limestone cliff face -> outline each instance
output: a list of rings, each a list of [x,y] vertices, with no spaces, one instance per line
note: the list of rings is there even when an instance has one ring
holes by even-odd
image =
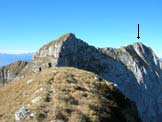
[[[14,79],[21,71],[27,64],[27,62],[23,61],[17,61],[17,62],[10,64],[1,68],[0,69],[0,86],[4,86],[7,82],[14,80]]]
[[[43,70],[51,66],[70,66],[89,70],[94,72],[98,72],[99,71],[98,69],[99,63],[97,62],[101,59],[99,58],[104,58],[95,47],[90,46],[86,43],[81,40],[76,38],[74,34],[70,33],[68,33],[58,39],[53,41],[46,45],[41,48],[34,54],[33,59],[29,64],[23,71],[20,76],[29,75],[31,75]]]
[[[109,56],[116,60],[117,60],[125,66],[127,67],[127,70],[123,70],[120,75],[120,71],[116,78],[112,79],[104,73],[104,77],[107,77],[107,79],[110,79],[117,84],[119,89],[127,96],[136,102],[138,109],[141,114],[142,118],[144,122],[152,122],[156,121],[158,122],[162,121],[162,104],[161,106],[162,100],[162,92],[161,88],[162,84],[162,67],[161,63],[157,57],[150,48],[140,43],[136,43],[134,44],[126,47],[118,48],[120,49],[105,48],[99,49],[101,53],[106,54],[104,55]],[[121,68],[122,67],[118,67],[118,72]]]
[[[162,122],[162,96],[161,92],[162,84],[162,64],[157,57],[150,48],[146,46],[141,43],[135,43],[126,47],[122,47],[118,49],[110,48],[100,48],[98,49],[92,46],[90,46],[82,40],[76,38],[74,34],[68,33],[56,40],[49,43],[38,50],[35,54],[33,59],[27,66],[23,71],[20,76],[31,75],[43,70],[49,67],[54,66],[66,66],[75,67],[86,70],[91,71],[98,74],[109,81],[113,82],[123,93],[131,99],[136,102],[139,111],[142,118],[144,122],[155,122],[153,121]]]

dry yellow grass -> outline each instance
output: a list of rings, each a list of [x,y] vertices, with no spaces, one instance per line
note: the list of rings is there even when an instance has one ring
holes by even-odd
[[[101,81],[96,81],[95,79],[96,75],[90,72],[85,71],[73,68],[63,67],[65,68],[54,68],[48,69],[42,72],[37,74],[33,77],[29,77],[15,82],[10,83],[9,85],[3,88],[0,88],[0,122],[14,122],[14,117],[15,111],[17,111],[20,107],[24,106],[29,109],[30,109],[36,113],[35,117],[31,118],[25,118],[22,122],[59,122],[57,121],[67,122],[125,122],[128,120],[131,122],[139,122],[139,120],[136,109],[133,103],[121,94],[113,85],[113,84],[105,80]],[[32,100],[39,96],[41,99],[37,102],[32,104]]]

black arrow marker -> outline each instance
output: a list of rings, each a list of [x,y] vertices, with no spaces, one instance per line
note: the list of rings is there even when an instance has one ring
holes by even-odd
[[[137,38],[139,39],[140,38],[139,33],[139,23],[138,26],[138,34]]]

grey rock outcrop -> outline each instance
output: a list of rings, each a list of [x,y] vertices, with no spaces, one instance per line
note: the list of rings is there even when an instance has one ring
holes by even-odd
[[[34,54],[33,59],[24,69],[20,76],[27,75],[31,75],[40,71],[39,68],[41,68],[41,70],[48,68],[48,64],[51,63],[53,67],[54,66],[58,66],[76,67],[82,69],[84,69],[95,72],[95,73],[99,73],[102,68],[104,68],[103,64],[108,58],[99,52],[95,47],[91,46],[88,45],[88,44],[81,40],[76,38],[74,34],[70,33],[68,33],[58,39],[53,41],[46,45],[41,48]]]
[[[23,106],[20,108],[18,108],[20,109],[15,112],[15,121],[18,122],[23,122],[23,119],[28,118],[29,118],[33,117],[37,114],[30,109],[28,109]]]
[[[127,96],[131,99],[135,101],[138,107],[138,109],[144,122],[155,122],[153,121],[161,122],[162,120],[162,116],[161,118],[162,112],[162,105],[161,107],[162,99],[162,92],[161,88],[162,84],[162,67],[161,63],[157,57],[150,48],[146,46],[141,43],[135,43],[132,45],[130,45],[126,47],[118,48],[120,49],[105,48],[99,49],[99,51],[107,56],[109,56],[118,61],[127,67],[127,70],[122,71],[121,74],[115,74],[118,76],[111,79],[111,77],[106,75],[108,73],[100,74],[103,75],[108,79],[110,79],[117,84],[119,89]],[[122,67],[118,67],[118,72],[121,68]],[[125,76],[124,74],[128,75],[129,76]],[[131,76],[129,75],[132,74]]]
[[[150,48],[146,46],[141,43],[135,43],[126,47],[122,47],[118,49],[110,48],[97,48],[90,46],[86,43],[81,40],[76,38],[74,34],[68,33],[56,40],[49,43],[41,48],[34,54],[33,59],[21,73],[20,77],[26,75],[30,75],[34,74],[39,71],[38,68],[41,68],[41,70],[48,68],[49,62],[53,66],[63,66],[74,67],[94,72],[98,74],[109,81],[113,82],[118,89],[119,89],[127,96],[131,99],[136,102],[137,106],[143,122],[156,122],[154,121],[161,122],[162,120],[162,96],[161,92],[162,84],[162,64],[160,61]]]
[[[19,61],[15,62],[6,66],[4,66],[1,68],[0,69],[0,86],[3,86],[7,83],[14,80],[16,77],[27,64],[29,62],[22,61]]]
[[[17,111],[15,113],[15,121],[17,122],[21,122],[21,119],[28,117],[30,115],[30,111],[28,110],[23,106],[24,107],[22,107]]]

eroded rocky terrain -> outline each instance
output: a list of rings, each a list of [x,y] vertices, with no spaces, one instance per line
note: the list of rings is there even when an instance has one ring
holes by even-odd
[[[73,33],[67,33],[59,38],[50,42],[42,47],[34,54],[33,59],[16,77],[15,80],[22,79],[26,78],[30,76],[34,76],[47,69],[53,67],[73,67],[93,72],[99,75],[105,79],[113,83],[123,94],[136,103],[138,111],[143,122],[162,122],[162,96],[161,92],[162,80],[162,64],[158,57],[154,53],[150,47],[148,47],[141,43],[136,43],[123,47],[115,49],[116,48],[96,48],[87,44],[87,43],[77,38]]]
[[[8,83],[14,80],[16,77],[28,63],[29,62],[23,61],[18,61],[16,62],[15,62],[6,66],[1,67],[0,70],[0,87],[3,86]]]

